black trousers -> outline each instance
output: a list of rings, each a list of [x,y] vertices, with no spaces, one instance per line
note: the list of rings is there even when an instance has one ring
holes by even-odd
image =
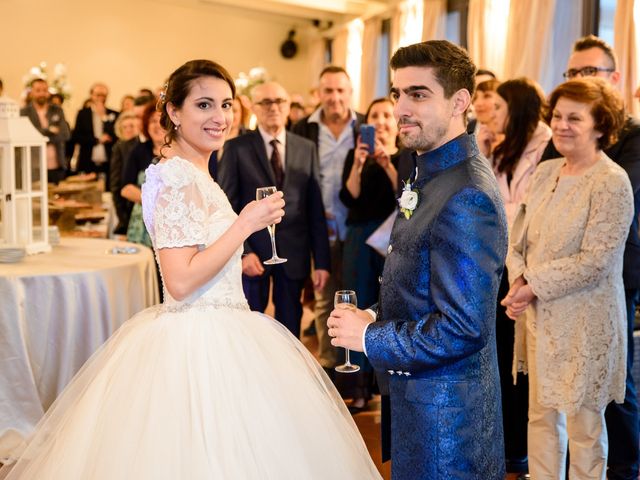
[[[496,313],[496,337],[499,373],[500,377],[504,438],[506,464],[512,462],[516,463],[527,458],[528,393],[528,377],[522,373],[518,373],[517,382],[514,386],[512,372],[514,345],[515,322],[506,316],[506,308],[499,304],[508,292],[509,288],[507,272],[505,268],[498,295],[498,301]]]
[[[626,388],[624,403],[620,404],[613,402],[606,407],[605,418],[609,443],[607,476],[609,480],[637,480],[639,475],[640,452],[639,447],[639,413],[637,393],[631,372],[633,364],[634,347],[633,340],[633,329],[635,321],[635,308],[640,290],[636,289],[626,289],[628,340]]]

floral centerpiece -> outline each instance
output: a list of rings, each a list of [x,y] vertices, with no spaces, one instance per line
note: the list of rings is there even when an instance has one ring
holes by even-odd
[[[47,63],[42,60],[39,65],[32,67],[27,75],[23,76],[23,83],[25,88],[23,96],[26,97],[32,82],[36,79],[47,80],[49,87],[49,92],[52,94],[58,94],[62,96],[64,100],[68,100],[70,98],[72,90],[67,77],[67,69],[65,65],[61,63],[55,64],[52,75],[47,72]]]
[[[244,95],[250,98],[251,91],[255,86],[264,83],[270,79],[267,70],[262,67],[255,67],[250,69],[248,75],[241,71],[238,77],[234,81],[238,95]]]

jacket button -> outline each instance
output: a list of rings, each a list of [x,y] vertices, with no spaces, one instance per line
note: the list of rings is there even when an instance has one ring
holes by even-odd
[[[393,249],[392,245],[389,245],[387,251],[388,255],[389,254],[391,253]]]

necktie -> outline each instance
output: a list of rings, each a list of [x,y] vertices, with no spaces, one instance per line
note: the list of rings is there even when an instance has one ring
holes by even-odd
[[[279,141],[276,139],[272,139],[270,143],[273,148],[272,154],[270,160],[271,165],[273,170],[276,181],[276,187],[280,190],[282,189],[284,177],[284,172],[280,155],[279,151],[277,147]]]

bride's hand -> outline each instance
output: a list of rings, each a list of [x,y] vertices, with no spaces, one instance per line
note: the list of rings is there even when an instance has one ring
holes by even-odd
[[[263,229],[270,225],[280,223],[283,216],[285,203],[283,197],[283,192],[279,191],[276,193],[258,201],[253,201],[246,205],[240,213],[238,220],[242,222],[246,227],[250,234]]]

